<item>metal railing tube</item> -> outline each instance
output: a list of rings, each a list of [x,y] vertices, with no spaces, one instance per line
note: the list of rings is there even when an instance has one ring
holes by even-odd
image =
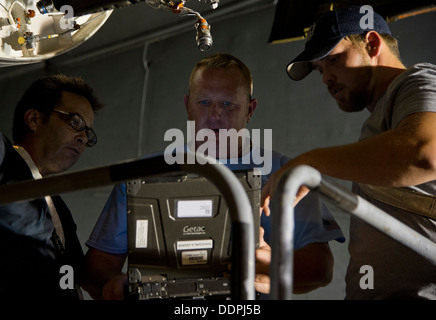
[[[354,216],[362,220],[409,248],[418,253],[432,263],[436,265],[436,244],[416,231],[385,212],[361,197],[348,191],[342,189],[324,180],[323,180],[317,189],[322,196]]]
[[[221,192],[225,198],[231,214],[233,235],[232,252],[232,276],[231,280],[232,292],[232,298],[236,300],[255,300],[254,282],[255,278],[255,242],[253,212],[247,195],[242,185],[230,169],[223,165],[219,164],[207,166],[199,164],[189,165],[181,165],[182,169],[190,170],[209,178]]]
[[[310,192],[318,192],[323,197],[352,215],[360,219],[421,255],[432,263],[436,265],[436,244],[422,235],[356,194],[325,181],[317,170],[309,166],[304,165],[291,168],[283,175],[277,185],[274,197],[271,202],[272,228],[272,237],[271,248],[272,252],[270,273],[271,277],[271,294],[273,299],[283,300],[292,299],[293,281],[293,251],[294,215],[293,202],[300,187],[304,185],[313,190]]]
[[[272,229],[271,236],[271,248],[272,252],[270,269],[271,281],[271,298],[274,300],[288,300],[292,299],[293,285],[293,257],[294,223],[294,212],[293,203],[298,190],[303,185],[313,188],[317,186],[321,180],[321,176],[319,172],[313,168],[308,166],[297,166],[286,172],[278,182],[274,197],[271,201]]]
[[[49,176],[43,179],[22,181],[0,186],[0,205],[18,201],[29,200],[46,196],[109,185],[139,178],[179,172],[190,172],[200,174],[211,180],[223,195],[228,205],[234,231],[234,242],[232,246],[232,252],[238,252],[237,256],[232,254],[237,261],[232,264],[232,283],[236,287],[232,289],[233,299],[250,300],[255,300],[254,280],[255,272],[255,245],[254,226],[252,210],[248,197],[242,185],[232,171],[222,164],[216,163],[215,159],[201,157],[198,153],[197,160],[194,164],[187,164],[187,155],[183,154],[185,164],[167,164],[163,154],[158,154],[152,157],[135,160],[129,160],[106,166],[74,172]]]

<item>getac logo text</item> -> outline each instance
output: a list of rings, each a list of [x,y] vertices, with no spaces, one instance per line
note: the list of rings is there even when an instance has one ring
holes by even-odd
[[[206,227],[204,226],[185,226],[183,229],[183,233],[186,234],[205,234],[206,231]]]

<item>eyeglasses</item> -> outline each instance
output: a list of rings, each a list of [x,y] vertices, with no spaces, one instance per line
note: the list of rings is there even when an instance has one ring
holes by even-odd
[[[67,123],[68,123],[71,127],[77,131],[81,131],[86,130],[87,140],[88,138],[87,146],[90,147],[94,146],[97,142],[97,137],[93,129],[86,126],[86,123],[82,116],[76,113],[72,113],[54,109],[52,111],[58,113],[62,115],[68,116],[68,120],[62,119]]]

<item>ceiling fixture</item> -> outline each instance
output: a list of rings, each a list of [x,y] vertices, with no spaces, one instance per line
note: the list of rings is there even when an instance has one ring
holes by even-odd
[[[213,42],[210,30],[210,26],[204,18],[197,12],[185,6],[186,1],[151,0],[112,1],[90,0],[43,0],[39,1],[31,0],[0,0],[0,67],[34,63],[48,59],[66,52],[76,47],[86,41],[96,33],[108,19],[114,9],[120,8],[141,2],[145,2],[152,7],[158,9],[167,9],[181,16],[192,16],[196,18],[195,26],[197,46],[202,51],[209,50]],[[198,0],[209,4],[212,9],[216,9],[220,0]]]

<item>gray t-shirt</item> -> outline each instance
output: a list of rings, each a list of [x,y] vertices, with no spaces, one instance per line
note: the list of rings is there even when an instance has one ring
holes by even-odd
[[[436,266],[400,243],[358,219],[352,217],[350,224],[350,242],[349,247],[350,261],[346,277],[346,299],[436,299]],[[410,67],[393,81],[384,95],[378,102],[373,111],[363,126],[360,140],[365,139],[397,127],[401,120],[414,113],[423,112],[436,112],[436,66],[426,63],[421,63]],[[436,221],[392,206],[376,200],[364,194],[357,184],[353,184],[353,191],[376,206],[436,243]],[[431,181],[420,185],[408,187],[422,193],[436,196],[436,181]],[[372,283],[373,289],[369,288]]]

